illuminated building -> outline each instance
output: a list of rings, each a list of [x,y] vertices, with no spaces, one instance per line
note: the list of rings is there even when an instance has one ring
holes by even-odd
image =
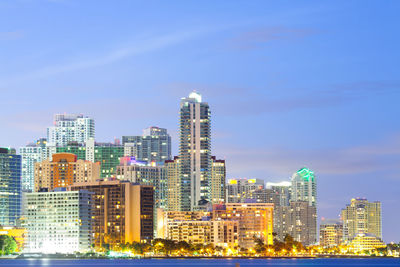
[[[254,237],[259,238],[266,244],[271,245],[273,244],[273,208],[274,210],[273,204],[269,203],[228,203],[224,205],[213,205],[212,220],[220,220],[237,221],[239,229],[238,234],[238,243],[240,247],[249,248],[254,247]]]
[[[20,147],[19,152],[21,156],[21,173],[22,187],[22,191],[27,192],[32,192],[34,189],[34,169],[35,163],[40,162],[44,160],[46,155],[45,150],[46,144],[47,142],[45,138],[41,138],[37,142],[29,144],[24,147]]]
[[[344,208],[341,213],[341,218],[343,222],[343,238],[345,242],[351,241],[356,235],[361,234],[370,234],[375,235],[378,239],[382,239],[381,212],[381,203],[377,201],[378,202],[368,202],[368,200],[364,198],[351,199],[351,203]]]
[[[54,126],[48,127],[47,130],[47,135],[48,145],[57,147],[60,146],[66,146],[69,142],[74,141],[79,143],[83,143],[90,139],[95,137],[95,125],[94,120],[81,114],[56,114],[54,117]]]
[[[27,231],[25,228],[13,227],[1,227],[0,225],[0,235],[7,235],[12,237],[16,241],[18,249],[18,251],[20,251],[24,248],[25,242],[27,235]]]
[[[160,210],[158,213],[158,222],[157,237],[162,238],[171,239],[178,242],[183,241],[194,244],[206,244],[211,243],[215,246],[233,247],[238,245],[238,241],[239,221],[229,220],[212,220],[210,212],[200,211],[184,212],[186,211],[164,211]]]
[[[248,179],[244,178],[242,179],[229,179],[227,186],[227,203],[237,203],[256,202],[257,196],[253,193],[257,190],[264,189],[264,181],[259,179]],[[259,195],[259,199],[264,197]],[[261,194],[263,193],[265,192],[261,192]]]
[[[90,250],[92,242],[91,229],[91,214],[92,210],[91,199],[91,193],[85,190],[79,191],[64,191],[57,189],[61,191],[51,192],[42,192],[26,193],[27,202],[25,214],[26,214],[28,236],[25,248],[25,252],[58,253],[65,253],[84,252]]]
[[[122,136],[122,143],[124,147],[124,156],[134,157],[139,161],[148,163],[155,162],[159,165],[162,165],[165,161],[171,159],[171,138],[166,129],[152,126],[144,130],[142,136]]]
[[[211,191],[211,199],[210,199],[212,204],[217,204],[225,202],[225,191],[226,171],[225,160],[217,160],[215,156],[211,157],[212,161],[211,180],[210,179],[211,187],[210,185]]]
[[[76,183],[67,188],[70,190],[87,190],[93,193],[93,225],[92,229],[93,235],[93,242],[97,248],[101,248],[105,244],[109,244],[112,248],[122,244],[136,242],[148,242],[153,239],[153,186],[135,184],[125,181],[113,180],[103,181],[80,183]]]
[[[380,239],[373,235],[369,234],[357,234],[351,241],[349,245],[350,246],[350,250],[354,252],[362,252],[366,250],[373,250],[373,249],[386,247],[386,246]]]
[[[267,184],[267,188],[269,188],[277,195],[278,201],[276,202],[276,206],[289,206],[290,204],[292,186],[291,188],[292,183],[287,181],[282,181],[284,182],[274,183],[268,182]]]
[[[307,201],[310,206],[317,206],[316,197],[317,190],[316,187],[316,179],[314,173],[310,170],[306,168],[303,168],[293,174],[292,179],[292,195],[291,199],[294,201]]]
[[[77,160],[76,155],[69,153],[58,153],[52,155],[52,161],[46,160],[35,164],[35,192],[39,191],[41,188],[45,188],[49,191],[51,191],[55,188],[68,186],[76,182],[85,182],[96,181],[99,177],[99,172],[100,168],[99,164],[82,160]]]
[[[15,149],[5,148],[0,148],[0,225],[5,226],[16,226],[18,220],[21,214],[21,196],[22,192],[21,187],[21,156],[15,154]]]
[[[325,247],[332,247],[341,245],[343,241],[343,225],[341,222],[334,220],[324,220],[320,225],[320,236],[319,238],[320,242],[320,246]]]
[[[94,139],[90,139],[84,144],[80,144],[76,142],[70,142],[67,146],[61,147],[56,147],[57,153],[71,153],[76,155],[78,159],[90,161],[91,162],[100,163],[100,178],[112,177],[116,175],[116,169],[120,162],[120,160],[123,156],[124,152],[123,146],[113,143],[99,143],[94,141]]]
[[[145,185],[152,185],[154,188],[154,219],[158,218],[157,217],[157,209],[160,208],[166,209],[166,205],[167,196],[166,189],[166,183],[164,166],[157,166],[156,163],[148,164],[136,161],[134,157],[122,157],[120,164],[117,168],[117,179],[122,180],[129,181],[133,183],[137,183]],[[157,222],[155,220],[154,224]]]
[[[167,186],[166,196],[167,198],[167,203],[166,203],[168,212],[169,211],[181,211],[182,205],[181,207],[181,202],[180,197],[182,193],[182,189],[180,185],[179,170],[178,165],[179,167],[179,158],[175,156],[174,160],[169,160],[165,161],[165,166],[164,164]]]
[[[202,101],[201,95],[193,91],[188,97],[181,99],[180,110],[180,133],[179,156],[179,183],[181,188],[181,192],[179,200],[180,206],[178,210],[187,211],[195,210],[202,206],[211,200],[211,190],[210,186],[212,164],[211,155],[211,114],[208,103]]]
[[[307,223],[299,225],[298,221],[294,220],[295,223],[293,232],[295,235],[293,236],[296,240],[301,242],[306,245],[315,244],[317,240],[317,214],[316,216],[317,208],[317,187],[316,178],[314,174],[310,169],[306,168],[302,168],[292,175],[292,181],[291,202],[294,202],[295,204],[290,203],[291,207],[302,211],[296,215],[301,220],[305,221]],[[304,202],[307,203],[310,208],[306,208]]]
[[[303,243],[303,245],[314,245],[317,241],[317,235],[316,228],[317,230],[316,219],[317,216],[316,211],[316,207],[308,205],[308,202],[304,201],[291,201],[289,206],[281,206],[275,207],[276,211],[274,213],[275,217],[274,222],[274,231],[277,235],[277,239],[283,241],[286,234],[290,235],[297,241]]]

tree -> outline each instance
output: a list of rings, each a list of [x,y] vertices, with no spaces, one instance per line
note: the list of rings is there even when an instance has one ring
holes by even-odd
[[[13,237],[6,235],[0,235],[0,242],[1,254],[4,255],[8,255],[14,253],[17,249],[17,244]]]

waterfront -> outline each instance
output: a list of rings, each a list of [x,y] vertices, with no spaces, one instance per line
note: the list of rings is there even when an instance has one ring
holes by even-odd
[[[139,265],[144,266],[206,266],[210,267],[217,266],[234,266],[239,263],[240,267],[253,266],[335,266],[339,265],[343,267],[348,266],[400,266],[400,258],[358,258],[354,259],[342,258],[327,258],[305,259],[155,259],[109,260],[104,259],[98,260],[68,260],[48,259],[23,260],[16,259],[14,260],[1,260],[0,265],[7,266],[52,266],[73,267],[86,266],[84,267],[99,266],[105,267],[110,266],[135,266]]]

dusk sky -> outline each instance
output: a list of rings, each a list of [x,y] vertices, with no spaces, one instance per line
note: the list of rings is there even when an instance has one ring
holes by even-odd
[[[369,201],[382,201],[384,242],[400,241],[400,103],[400,34],[399,1],[156,1],[1,0],[0,5],[0,96],[1,102],[0,125],[0,146],[17,148],[46,135],[46,127],[51,126],[54,113],[82,113],[96,119],[96,141],[107,142],[125,135],[141,135],[143,127],[154,126],[167,128],[173,139],[173,153],[177,156],[178,138],[179,101],[193,90],[197,90],[210,105],[212,113],[212,154],[227,161],[227,178],[260,178],[270,182],[288,180],[293,173],[305,165],[313,170],[318,178],[318,217],[336,218],[352,197],[366,197]]]

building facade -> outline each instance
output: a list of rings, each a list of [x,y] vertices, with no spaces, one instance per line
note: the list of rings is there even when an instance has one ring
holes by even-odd
[[[341,212],[341,218],[343,222],[343,238],[346,243],[350,242],[353,238],[359,234],[368,234],[373,235],[379,239],[382,239],[381,210],[381,203],[377,201],[378,202],[370,202],[364,198],[356,198],[351,200],[351,203],[344,208]]]
[[[67,186],[77,182],[91,182],[99,179],[100,165],[95,163],[82,160],[77,160],[77,155],[70,153],[57,153],[52,155],[52,160],[45,160],[35,164],[35,191],[37,192],[41,189],[45,188],[49,191],[51,191],[55,188],[62,187],[67,187]]]
[[[70,142],[75,141],[79,143],[83,143],[91,138],[95,138],[95,124],[93,119],[82,115],[83,114],[56,114],[54,117],[54,126],[48,127],[47,130],[47,135],[48,145],[57,147],[60,146],[66,146]]]
[[[264,181],[260,179],[249,179],[243,178],[241,179],[230,179],[228,180],[226,197],[227,203],[240,203],[253,202],[257,202],[257,197],[254,192],[261,189],[264,189]],[[258,196],[261,197],[263,196]]]
[[[210,202],[213,204],[225,203],[226,191],[226,169],[225,160],[220,160],[216,159],[213,155],[212,159],[212,163],[211,176],[210,185],[211,195]]]
[[[153,186],[135,184],[128,182],[116,180],[79,183],[75,183],[67,188],[70,190],[86,190],[93,193],[93,200],[92,204],[93,212],[93,224],[92,228],[93,236],[93,242],[96,248],[100,248],[107,244],[112,248],[128,243],[137,242],[150,242],[153,238]]]
[[[166,181],[167,185],[166,194],[167,199],[166,201],[167,211],[182,211],[181,199],[182,191],[179,175],[179,157],[175,157],[173,160],[169,160],[165,161],[164,170],[165,168]]]
[[[172,158],[171,147],[171,138],[166,129],[152,126],[144,130],[142,136],[122,136],[122,143],[124,147],[124,156],[135,157],[139,161],[145,162],[149,164],[152,162],[158,163],[156,164],[161,165],[167,160],[169,160]]]
[[[319,238],[320,242],[320,246],[325,247],[333,247],[341,245],[343,242],[343,225],[340,221],[334,220],[324,220],[320,225],[320,236]]]
[[[27,202],[25,209],[27,224],[28,236],[25,248],[25,252],[56,253],[69,253],[90,251],[92,242],[92,235],[91,231],[92,223],[92,200],[90,192],[84,190],[80,191],[37,192],[26,194]]]
[[[0,148],[0,226],[16,226],[19,218],[21,214],[21,199],[22,195],[21,180],[21,156],[15,154],[15,149],[5,148]]]
[[[214,205],[212,215],[213,220],[218,220],[237,221],[239,229],[238,234],[238,243],[240,247],[249,248],[255,247],[254,238],[258,238],[262,240],[264,244],[271,245],[273,244],[273,204],[269,203],[228,203],[224,205]]]
[[[291,199],[294,201],[307,201],[310,206],[317,206],[317,189],[316,178],[313,172],[307,168],[303,168],[293,174],[292,179],[292,195]]]
[[[180,204],[180,210],[189,211],[194,210],[203,205],[211,200],[211,191],[210,184],[212,164],[211,155],[211,112],[208,103],[202,101],[201,95],[193,91],[188,97],[181,99],[180,110],[180,133],[179,156],[179,181],[181,189]]]

